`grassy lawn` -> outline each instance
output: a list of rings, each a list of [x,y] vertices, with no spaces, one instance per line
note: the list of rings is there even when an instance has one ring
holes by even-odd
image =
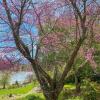
[[[45,100],[44,95],[43,97],[43,93],[34,93],[32,94],[31,94],[23,98],[17,99],[18,100]],[[64,89],[68,89],[72,90],[75,89],[75,85],[71,84],[66,84],[64,87]],[[62,100],[63,93],[62,92],[59,98],[59,100]],[[82,99],[78,99],[81,97],[76,97],[76,99],[75,100],[80,100]],[[71,99],[73,100],[75,99]]]
[[[10,89],[1,89],[0,91],[0,95],[4,95],[13,94],[24,94],[28,92],[33,88],[37,86],[37,84],[35,83],[31,83],[22,87]],[[69,89],[75,89],[75,86],[72,84],[68,84],[64,86],[65,90],[66,88]]]
[[[35,94],[31,94],[25,97],[24,97],[16,100],[45,100],[44,95],[43,97],[43,93],[33,93]]]
[[[19,94],[22,95],[28,93],[31,89],[32,91],[32,88],[36,87],[38,83],[33,84],[35,83],[31,83],[27,85],[19,88],[9,89],[1,89],[0,91],[0,95],[4,97],[10,94],[19,95]],[[31,100],[32,97],[32,100],[41,100],[45,100],[43,94],[44,93],[34,93],[30,94],[22,98],[18,99],[15,100]],[[69,89],[75,89],[75,86],[72,84],[68,84],[64,86],[65,90],[66,88]],[[2,99],[5,100],[7,99]],[[35,99],[33,99],[33,98],[34,98]]]
[[[23,95],[29,93],[29,94],[25,96],[18,98],[12,100],[45,100],[42,92],[36,93],[37,92],[32,92],[30,93],[28,92],[32,90],[32,88],[37,87],[38,83],[31,83],[23,87],[11,89],[4,89],[0,90],[0,91],[0,100],[3,99],[1,100],[7,100],[9,99],[5,99],[6,96],[9,97],[6,95],[13,94],[16,96],[19,95]],[[75,85],[71,84],[66,84],[64,87],[64,92],[63,90],[59,97],[59,100],[83,100],[83,95],[82,94],[80,95],[75,95]],[[100,88],[97,84],[95,85],[94,83],[93,86],[96,87],[94,88],[98,90],[97,97],[98,98],[100,97],[100,90],[97,88]],[[2,99],[2,96],[5,97]],[[98,100],[100,99],[98,99],[96,99]]]
[[[4,95],[15,94],[24,94],[28,92],[34,87],[37,85],[33,83],[31,83],[22,87],[10,89],[1,89],[0,91],[0,95]]]
[[[63,88],[68,89],[75,89],[75,85],[71,84],[67,84],[63,86],[65,87]]]

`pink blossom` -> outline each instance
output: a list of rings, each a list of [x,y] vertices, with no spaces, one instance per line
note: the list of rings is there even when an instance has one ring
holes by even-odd
[[[100,42],[100,34],[98,34],[95,36],[95,40],[98,42]]]
[[[85,57],[93,68],[96,68],[97,66],[96,62],[95,62],[93,54],[94,54],[94,48],[89,48],[91,49],[88,49],[85,55]]]

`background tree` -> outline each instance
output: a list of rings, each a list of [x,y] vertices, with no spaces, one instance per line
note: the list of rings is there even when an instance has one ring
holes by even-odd
[[[8,86],[9,82],[10,74],[6,72],[4,72],[1,76],[0,83],[3,87],[4,90],[6,87],[7,84]]]

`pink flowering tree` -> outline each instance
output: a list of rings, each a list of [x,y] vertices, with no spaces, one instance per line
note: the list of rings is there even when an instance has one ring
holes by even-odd
[[[9,28],[9,33],[15,44],[14,46],[19,50],[22,55],[30,62],[34,71],[38,81],[43,91],[44,97],[45,95],[46,100],[58,100],[58,97],[62,90],[64,86],[64,84],[66,77],[71,69],[73,65],[81,46],[83,45],[85,40],[87,39],[88,35],[91,35],[88,28],[89,28],[92,22],[94,17],[92,16],[96,15],[97,17],[98,9],[97,2],[95,1],[91,2],[93,1],[88,2],[88,0],[81,0],[83,1],[77,0],[67,0],[65,1],[61,0],[45,1],[41,0],[36,2],[32,0],[19,0],[21,1],[15,0],[4,0],[0,1],[0,7],[1,9],[0,14],[0,18],[2,21],[2,23],[6,23],[6,24]],[[44,68],[41,62],[42,57],[41,55],[42,51],[44,55],[46,55],[51,52],[57,53],[63,50],[64,49],[67,53],[67,48],[68,46],[72,49],[68,49],[70,52],[67,59],[66,57],[63,62],[62,60],[61,62],[62,66],[64,65],[63,69],[59,78],[56,78],[58,74],[57,75],[57,70],[53,68],[52,73],[54,71],[53,75],[49,75],[49,73]],[[93,15],[92,13],[88,13],[89,8],[93,5],[97,6],[96,7],[93,12]],[[35,25],[38,29],[39,33],[34,35],[34,27]],[[72,47],[70,47],[70,44],[72,44]],[[56,59],[53,61],[57,62]],[[6,39],[9,40],[9,38]],[[6,27],[5,30],[6,32]],[[54,60],[54,55],[53,58]]]

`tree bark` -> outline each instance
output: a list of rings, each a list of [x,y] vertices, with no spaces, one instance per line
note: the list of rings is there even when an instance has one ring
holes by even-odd
[[[81,86],[81,83],[79,78],[75,75],[75,80],[76,88],[76,92],[78,95],[81,91],[81,87],[80,89]]]
[[[44,95],[46,99],[47,100],[58,100],[58,96],[59,96],[58,92],[54,90],[55,91],[51,90],[53,91],[46,91],[48,92],[44,94]]]
[[[5,89],[6,88],[6,84],[3,84],[3,89]]]

